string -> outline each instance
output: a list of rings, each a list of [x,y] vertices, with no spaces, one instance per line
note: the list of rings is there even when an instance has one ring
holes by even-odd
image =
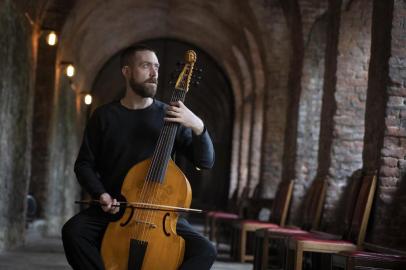
[[[154,170],[154,164],[159,156],[159,153],[161,150],[159,146],[165,138],[167,133],[167,128],[166,130],[165,125],[164,123],[164,127],[160,135],[158,141],[157,146],[154,151],[153,157],[152,157],[150,166],[141,192],[139,201],[142,203],[142,202],[146,202],[146,199],[149,195],[150,183],[153,179],[152,175],[154,174],[153,168]],[[140,210],[142,211],[137,211],[137,212],[134,218],[137,220],[137,219],[142,220],[146,213],[145,212],[144,210]],[[145,232],[146,229],[144,225],[142,225],[141,235],[143,239]],[[135,230],[134,231],[134,237],[135,239],[135,234],[138,226],[134,226]]]
[[[154,160],[158,164],[152,164],[151,168],[153,169],[152,172],[154,172],[154,177],[151,182],[152,182],[152,189],[149,200],[149,203],[155,203],[158,192],[159,187],[161,183],[165,177],[165,172],[166,172],[173,146],[179,124],[170,122],[166,122],[166,128],[169,130],[165,134],[166,139],[162,145],[156,146],[162,150],[158,152],[158,158]],[[174,93],[171,99],[171,102],[181,100],[184,95],[184,91],[180,91],[175,89]],[[148,211],[147,222],[153,223],[153,222],[158,214],[156,211]],[[145,233],[147,234],[146,239],[151,234],[148,234],[149,230],[146,230]],[[159,180],[159,182],[156,181]]]
[[[157,194],[157,190],[160,183],[157,183],[157,180],[163,180],[165,171],[169,160],[169,155],[171,150],[168,146],[168,142],[172,142],[178,125],[166,121],[162,134],[161,139],[158,144],[152,160],[149,172],[145,183],[146,189],[145,187],[146,192],[143,192],[142,201],[153,204],[156,198]],[[144,213],[143,217],[146,218],[146,222],[153,223],[154,216],[156,216],[156,211],[150,211],[143,211]],[[148,235],[149,229],[144,226],[141,233],[143,239],[149,239]],[[172,101],[180,99],[178,95],[175,90],[175,92]]]
[[[148,189],[150,188],[150,184],[149,184],[153,178],[151,175],[154,174],[153,167],[154,169],[154,164],[159,156],[159,151],[161,151],[159,145],[161,145],[163,140],[165,140],[166,134],[167,134],[167,130],[164,123],[164,125],[163,129],[161,132],[158,139],[157,146],[154,151],[150,166],[140,194],[139,202],[141,202],[141,203],[145,201],[149,194]],[[136,211],[136,213],[134,217],[136,221],[138,220],[142,220],[145,215],[145,211],[141,210],[142,211]],[[133,238],[135,238],[136,233],[138,226],[134,226],[133,234]],[[145,228],[143,225],[141,232],[141,236],[145,235],[144,234]]]
[[[154,151],[150,166],[140,194],[140,203],[144,202],[153,205],[156,200],[158,193],[159,186],[165,177],[165,173],[167,169],[174,142],[179,124],[165,121],[163,129],[160,134],[157,145]],[[142,224],[141,235],[142,239],[146,239],[148,241],[150,237],[149,233],[150,229],[148,224],[153,224],[158,211],[150,210],[144,210],[136,211],[134,219],[142,221],[142,218],[145,217],[145,224]],[[170,102],[184,100],[186,92],[181,90],[175,89]],[[179,88],[186,89],[185,81],[182,80]],[[133,238],[137,238],[135,236],[138,226],[134,226],[133,234]]]

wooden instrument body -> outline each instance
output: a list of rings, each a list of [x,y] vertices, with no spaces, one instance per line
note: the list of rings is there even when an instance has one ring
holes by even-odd
[[[142,270],[155,270],[160,269],[173,270],[178,269],[183,260],[184,248],[184,240],[176,234],[176,226],[178,215],[176,212],[159,211],[154,211],[142,209],[136,209],[130,222],[124,227],[119,224],[127,221],[131,213],[131,209],[126,209],[121,219],[115,222],[110,222],[105,233],[102,243],[101,252],[106,270],[141,270],[139,269],[128,269],[128,264],[130,248],[130,240],[133,239],[144,241],[148,243],[144,258],[142,258]],[[185,176],[172,160],[170,160],[163,183],[156,182],[146,184],[145,179],[151,163],[151,159],[147,159],[133,166],[130,170],[125,178],[122,188],[122,194],[128,202],[151,202],[155,204],[189,208],[190,206],[192,195],[190,184]],[[147,198],[152,194],[154,198]]]

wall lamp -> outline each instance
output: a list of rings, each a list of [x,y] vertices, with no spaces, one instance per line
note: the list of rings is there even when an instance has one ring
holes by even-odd
[[[50,31],[46,36],[46,41],[49,46],[54,46],[56,45],[58,41],[58,37],[55,31]]]
[[[69,77],[70,78],[72,78],[75,74],[76,71],[74,65],[70,62],[63,61],[59,64],[64,68],[65,75]]]
[[[86,94],[84,97],[84,103],[87,105],[91,105],[92,103],[92,99],[93,99],[91,94]]]
[[[46,43],[50,46],[55,46],[58,42],[58,35],[55,30],[51,29],[48,29],[45,28],[41,29],[41,35],[44,35]]]

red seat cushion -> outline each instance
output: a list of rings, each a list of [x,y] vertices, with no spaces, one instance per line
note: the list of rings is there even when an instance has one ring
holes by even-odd
[[[294,236],[294,239],[298,241],[308,241],[322,243],[341,244],[349,244],[353,245],[353,243],[349,241],[343,240],[325,239],[319,238],[316,236],[312,234],[310,235],[302,235]]]
[[[268,226],[273,228],[274,227],[279,227],[279,225],[273,223],[269,223],[256,220],[242,220],[241,223],[243,225],[266,225],[268,228]]]
[[[206,211],[206,216],[211,216],[215,213],[219,211],[208,211],[207,213]]]
[[[216,218],[221,218],[234,219],[238,219],[239,217],[238,215],[233,213],[227,212],[216,212],[212,211],[215,213],[213,213],[209,216]]]
[[[209,211],[205,214],[208,216],[212,216],[216,214],[223,213],[233,214],[230,212],[220,211],[212,210],[214,211]]]
[[[406,264],[406,256],[404,256],[389,254],[378,253],[362,251],[354,251],[352,252],[340,252],[340,255],[362,259],[379,261],[394,262],[405,262]]]
[[[304,235],[311,235],[311,233],[310,232],[299,229],[293,228],[284,228],[280,227],[272,228],[273,227],[267,229],[268,234],[269,233],[274,233],[288,235],[286,236],[293,235],[299,235],[297,234]]]

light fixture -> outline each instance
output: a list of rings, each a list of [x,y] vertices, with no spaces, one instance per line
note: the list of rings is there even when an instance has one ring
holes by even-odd
[[[72,62],[68,61],[61,61],[59,64],[62,73],[63,72],[67,77],[71,78],[76,75],[76,71],[75,67]],[[72,85],[72,82],[71,83]]]
[[[58,37],[56,33],[54,32],[56,31],[51,31],[47,34],[46,39],[46,41],[48,45],[53,46],[55,46],[58,40]]]
[[[84,103],[87,105],[91,105],[92,101],[92,95],[88,94],[86,94],[84,98]]]
[[[69,64],[66,66],[65,73],[68,77],[73,77],[75,74],[75,68],[72,64]]]

